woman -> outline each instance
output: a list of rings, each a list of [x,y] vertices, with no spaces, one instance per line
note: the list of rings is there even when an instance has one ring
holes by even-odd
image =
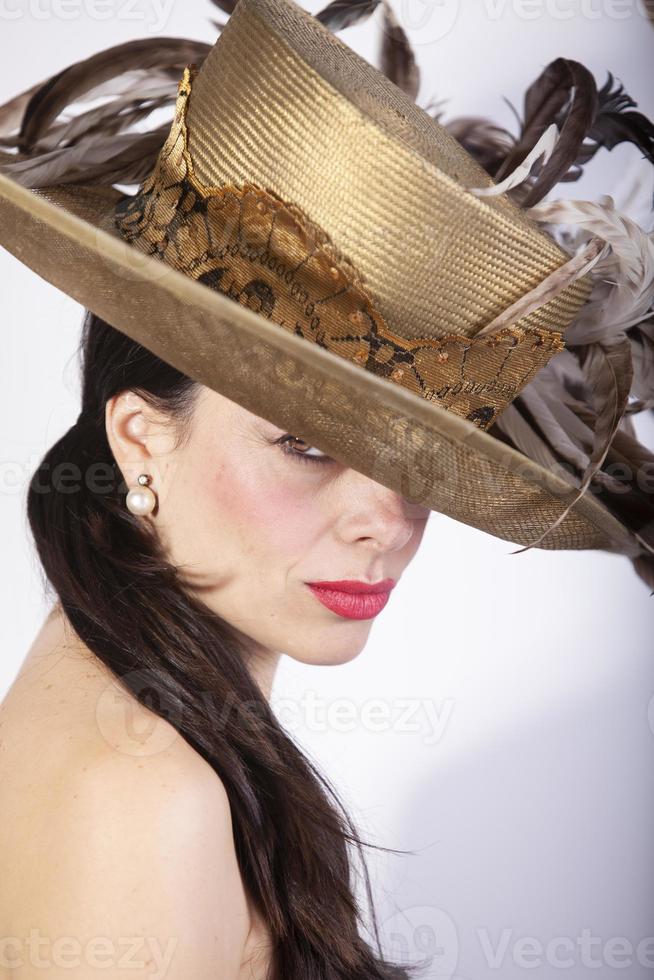
[[[593,238],[570,236],[568,256],[526,221],[515,205],[534,204],[575,163],[617,140],[618,98],[575,62],[557,58],[542,75],[520,141],[480,122],[454,121],[451,135],[428,124],[412,103],[417,77],[404,56],[391,70],[407,94],[386,82],[307,14],[284,0],[239,0],[217,45],[207,54],[197,77],[185,66],[169,134],[136,135],[107,157],[122,113],[139,116],[116,84],[116,114],[104,107],[67,124],[55,122],[61,107],[111,77],[117,55],[103,52],[14,101],[4,118],[23,112],[15,160],[4,159],[3,170],[44,193],[27,195],[0,178],[0,242],[85,305],[82,409],[78,421],[47,455],[31,483],[27,512],[45,572],[59,599],[3,706],[3,782],[10,818],[4,822],[0,861],[10,884],[0,912],[5,934],[21,938],[38,920],[59,957],[77,955],[79,976],[90,976],[104,955],[117,977],[138,958],[143,975],[270,979],[409,977],[363,939],[350,859],[361,842],[327,783],[280,728],[267,701],[280,652],[307,663],[343,663],[361,651],[374,618],[419,546],[429,511],[436,508],[514,542],[555,547],[602,547],[627,554],[645,582],[652,577],[651,498],[635,477],[607,469],[617,459],[640,465],[653,457],[634,439],[627,410],[651,405],[651,379],[637,353],[648,349],[652,275],[651,235],[623,226],[607,205],[575,211],[548,201],[540,218],[568,220]],[[161,44],[160,87],[189,59],[186,41]],[[654,159],[652,124],[642,116],[622,130]],[[347,598],[343,579],[384,588],[374,596]],[[142,181],[137,195],[122,197],[110,185]],[[602,501],[583,496],[593,476],[601,484]],[[340,233],[336,242],[314,216],[314,208]],[[343,25],[341,3],[320,19]],[[420,232],[406,248],[407,213]],[[531,167],[541,155],[551,156],[534,181]],[[137,68],[123,49],[123,70]],[[567,484],[553,471],[564,462]]]
[[[140,963],[136,976],[264,978],[271,955],[271,929],[283,941],[274,976],[404,976],[383,966],[356,937],[356,908],[344,850],[352,831],[326,786],[276,720],[267,702],[280,650],[305,663],[330,664],[348,662],[363,649],[373,621],[419,546],[429,511],[409,507],[398,494],[343,466],[171,367],[91,314],[83,330],[83,406],[79,421],[49,450],[29,488],[28,513],[41,561],[55,593],[67,599],[53,607],[2,706],[3,745],[0,920],[3,936],[24,936],[35,926],[43,938],[42,961],[81,965],[64,975],[87,976],[105,959],[104,975],[117,976]],[[125,489],[142,473],[152,474],[158,502],[150,523],[125,507]],[[385,588],[366,597],[353,593],[351,606],[333,607],[334,594],[307,583],[346,579]],[[20,943],[6,955],[33,964],[27,948]],[[110,936],[110,950],[94,952],[91,938]],[[71,938],[70,949],[58,952],[54,943],[63,933]],[[115,682],[121,676],[149,706]],[[129,957],[125,936],[134,937]]]

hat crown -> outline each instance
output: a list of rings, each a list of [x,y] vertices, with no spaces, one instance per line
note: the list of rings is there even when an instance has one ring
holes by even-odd
[[[395,332],[408,338],[443,337],[453,332],[470,337],[569,258],[560,247],[505,194],[481,199],[465,191],[466,186],[492,186],[492,179],[454,137],[394,84],[292,0],[240,0],[194,80],[188,112],[189,148],[197,177],[207,186],[250,181],[301,207],[361,273],[376,309]],[[540,309],[519,323],[563,331],[588,295],[588,283],[577,281]]]
[[[302,209],[254,183],[206,185],[198,178],[189,148],[188,111],[196,69],[187,67],[180,83],[173,124],[151,175],[136,196],[119,203],[115,217],[117,229],[130,243],[262,315],[295,334],[472,421],[480,428],[487,428],[533,374],[564,346],[560,332],[510,325],[482,337],[468,338],[460,334],[412,339],[392,331],[372,301],[358,271]]]

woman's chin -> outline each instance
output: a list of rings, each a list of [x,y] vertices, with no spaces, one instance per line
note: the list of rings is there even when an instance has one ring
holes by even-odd
[[[287,651],[287,655],[298,662],[318,666],[326,666],[344,664],[356,658],[363,650],[367,642],[370,629],[370,621],[359,621],[354,629],[348,632],[348,637],[333,635],[336,631],[325,630],[321,635],[316,633],[304,643],[300,643],[292,649]]]

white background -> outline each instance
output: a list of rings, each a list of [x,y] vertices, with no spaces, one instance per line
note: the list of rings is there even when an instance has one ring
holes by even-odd
[[[435,951],[437,967],[427,976],[449,980],[600,975],[639,978],[654,976],[654,942],[636,947],[654,933],[654,644],[652,638],[654,601],[626,558],[595,552],[509,554],[516,547],[433,513],[420,551],[373,627],[369,644],[357,660],[338,668],[308,668],[283,660],[272,696],[280,717],[332,780],[367,839],[415,854],[371,856],[377,908],[395,955]],[[409,32],[424,76],[417,102],[447,98],[444,117],[481,113],[517,131],[508,99],[520,113],[525,86],[557,55],[580,60],[592,70],[600,87],[610,69],[647,115],[654,118],[654,29],[637,3],[587,1],[423,5],[409,0],[394,9]],[[24,513],[25,484],[44,451],[75,419],[80,405],[75,355],[83,310],[2,251],[0,257],[2,332],[0,539],[2,543],[0,695],[9,685],[46,611],[41,573],[31,545]],[[157,34],[215,40],[208,18],[223,15],[207,2],[152,2],[0,0],[0,101],[84,56],[120,41]],[[599,153],[580,184],[560,185],[551,196],[583,197],[613,192],[622,177],[652,174],[633,145]],[[371,62],[376,62],[381,10],[366,23],[340,33],[343,39]],[[651,447],[654,427],[646,419],[638,429]],[[413,713],[403,724],[399,715],[408,701]]]

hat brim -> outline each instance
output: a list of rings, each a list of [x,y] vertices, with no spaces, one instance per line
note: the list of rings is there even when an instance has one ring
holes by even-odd
[[[463,418],[279,326],[275,322],[127,244],[113,226],[113,211],[121,193],[114,188],[68,185],[30,190],[0,173],[0,244],[44,279],[179,370],[276,425],[282,427],[346,465],[417,503],[512,543],[529,545],[554,523],[577,491],[570,483]],[[586,492],[537,547],[548,549],[598,549],[637,556],[639,543],[592,493]]]

